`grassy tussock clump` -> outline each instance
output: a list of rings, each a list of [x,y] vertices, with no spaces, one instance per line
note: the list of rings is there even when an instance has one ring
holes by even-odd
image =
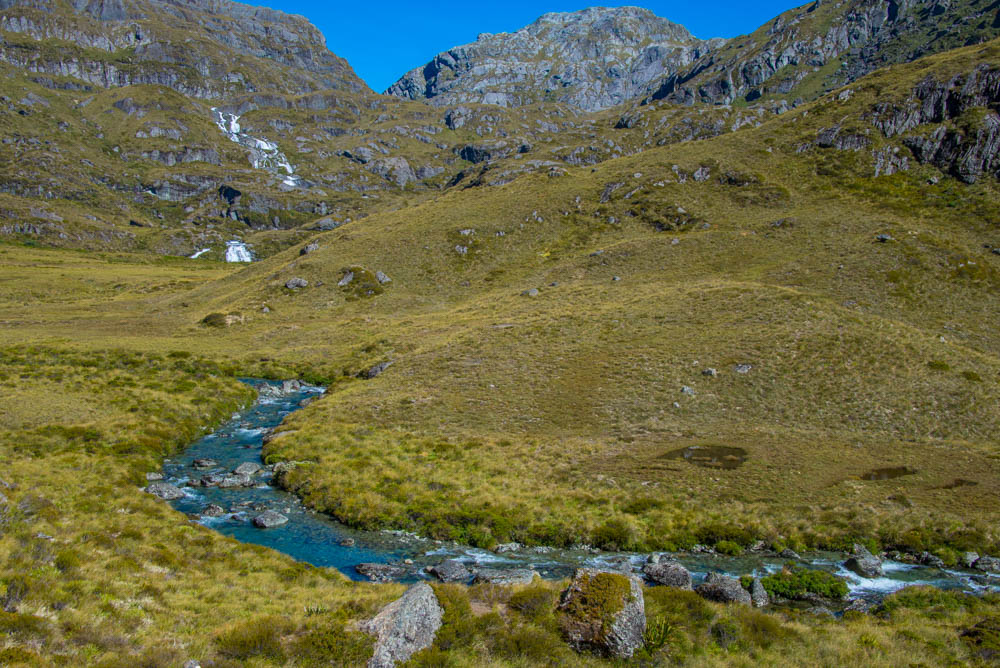
[[[804,599],[810,594],[818,595],[827,598],[838,600],[844,598],[848,592],[848,587],[843,581],[832,574],[824,571],[801,568],[786,568],[782,572],[765,577],[760,581],[771,597],[795,600]]]

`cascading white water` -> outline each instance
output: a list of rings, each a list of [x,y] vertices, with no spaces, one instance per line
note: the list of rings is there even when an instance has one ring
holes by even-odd
[[[297,187],[302,179],[294,173],[294,168],[275,143],[263,139],[252,137],[242,132],[238,115],[220,111],[216,108],[212,108],[217,126],[232,141],[248,149],[250,153],[249,159],[252,166],[256,169],[264,169],[281,178],[284,185],[291,187]]]
[[[238,240],[232,240],[227,242],[225,257],[226,262],[244,262],[248,263],[253,261],[252,255],[248,247],[242,242]]]

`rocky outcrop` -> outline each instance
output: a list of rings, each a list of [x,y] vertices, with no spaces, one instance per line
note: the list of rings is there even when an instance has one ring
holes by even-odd
[[[181,489],[174,485],[161,480],[157,480],[150,483],[145,489],[146,492],[165,500],[174,500],[182,498],[186,495]]]
[[[630,659],[636,650],[642,646],[646,623],[642,585],[638,577],[589,569],[580,569],[576,573],[571,584],[562,594],[558,608],[560,624],[569,643],[577,650],[588,650],[616,658]]]
[[[402,566],[393,564],[371,563],[362,563],[355,566],[355,571],[374,582],[391,582],[405,577],[410,574],[410,570]]]
[[[475,43],[459,46],[437,55],[431,62],[408,73],[387,90],[387,94],[413,99],[428,99],[432,104],[444,106],[460,103],[482,103],[513,107],[554,100],[588,111],[610,107],[648,92],[650,83],[691,63],[722,41],[707,42],[694,38],[685,28],[637,7],[605,8],[596,7],[577,12],[546,14],[530,25],[513,33],[481,34]],[[455,115],[448,121],[451,128],[461,127],[461,116]]]
[[[367,663],[368,668],[391,668],[406,661],[416,652],[431,646],[441,625],[444,612],[430,586],[425,583],[419,583],[410,588],[402,597],[386,606],[373,618],[359,626],[362,631],[376,637],[373,656]]]
[[[472,578],[472,574],[464,564],[454,559],[450,559],[430,568],[429,572],[443,582],[449,583],[454,582],[467,582]]]

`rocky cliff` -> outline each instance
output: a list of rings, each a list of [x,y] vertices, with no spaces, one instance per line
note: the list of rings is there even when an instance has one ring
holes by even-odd
[[[512,107],[555,100],[588,111],[604,109],[647,93],[650,83],[695,61],[723,42],[698,40],[683,27],[637,7],[592,8],[577,12],[546,14],[530,25],[514,33],[482,34],[474,43],[456,47],[440,54],[427,64],[411,71],[388,89],[387,94],[413,99],[427,99],[434,105],[476,102]]]

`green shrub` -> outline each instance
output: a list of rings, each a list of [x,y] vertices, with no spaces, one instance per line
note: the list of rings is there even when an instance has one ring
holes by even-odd
[[[210,327],[215,327],[219,328],[227,326],[227,319],[225,314],[216,312],[204,317],[201,321],[203,325]]]
[[[802,599],[809,593],[833,599],[842,599],[848,594],[848,588],[845,582],[828,572],[803,568],[786,568],[783,572],[762,578],[762,584],[770,596],[795,600]]]
[[[947,362],[940,360],[932,360],[927,363],[928,368],[932,370],[939,371],[949,371],[951,367]]]
[[[724,540],[716,543],[715,550],[721,554],[732,556],[740,556],[743,552],[743,547],[733,541]]]
[[[556,592],[543,583],[538,583],[529,586],[511,595],[508,605],[512,609],[517,611],[529,619],[536,619],[551,613],[555,606]]]
[[[367,634],[347,630],[343,623],[335,622],[327,622],[313,627],[295,641],[292,652],[298,664],[303,665],[330,666],[328,665],[345,666],[362,665],[372,656],[374,639]]]
[[[628,549],[636,543],[636,537],[633,528],[622,519],[611,519],[592,531],[591,541],[594,546],[606,551],[616,551]]]
[[[231,626],[218,634],[214,640],[220,654],[224,657],[239,660],[261,657],[279,661],[284,661],[284,654],[281,643],[281,632],[288,629],[288,623],[284,618],[270,616],[251,619]]]

